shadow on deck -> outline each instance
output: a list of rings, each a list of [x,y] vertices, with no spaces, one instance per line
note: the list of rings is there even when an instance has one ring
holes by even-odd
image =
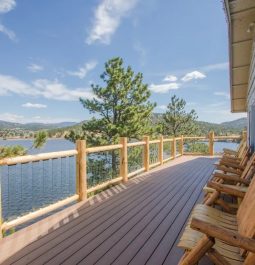
[[[4,264],[77,264],[100,264],[104,265],[111,264],[151,264],[155,265],[162,264],[176,265],[184,251],[176,247],[183,228],[193,207],[203,196],[202,189],[210,177],[214,168],[215,158],[203,157],[193,157],[183,156],[161,167],[132,179],[125,185],[121,184],[99,194],[94,198],[86,202],[79,203],[34,224],[0,241],[0,261]],[[211,264],[205,261],[199,264]]]

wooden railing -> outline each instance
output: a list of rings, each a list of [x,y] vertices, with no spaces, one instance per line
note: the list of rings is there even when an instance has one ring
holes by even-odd
[[[27,163],[32,163],[40,161],[47,161],[51,159],[65,158],[75,156],[76,158],[76,193],[69,197],[47,206],[10,221],[5,221],[0,224],[1,231],[5,231],[23,224],[34,219],[42,216],[57,209],[78,201],[86,201],[90,194],[106,188],[111,185],[121,182],[126,183],[130,178],[143,172],[146,172],[155,167],[162,165],[168,161],[186,154],[184,148],[184,141],[187,140],[208,141],[209,149],[209,155],[214,155],[214,143],[216,140],[239,139],[243,136],[238,136],[234,135],[230,136],[215,136],[212,131],[207,137],[179,137],[163,138],[163,136],[155,140],[150,140],[148,136],[145,136],[141,142],[132,142],[128,143],[127,138],[121,136],[119,144],[105,146],[91,147],[86,148],[86,141],[82,140],[78,140],[76,143],[76,150],[72,150],[34,155],[29,155],[18,157],[4,159],[0,160],[0,166],[7,166],[21,165]],[[89,154],[109,151],[119,150],[120,153],[119,176],[105,181],[89,188],[87,182],[87,158]],[[143,157],[143,164],[139,169],[129,172],[128,162],[128,148],[134,148],[139,147],[143,149],[142,155]],[[157,156],[155,161],[150,162],[151,153],[150,148],[153,144],[158,148],[154,150],[154,155],[156,150]],[[0,191],[0,220],[3,220],[2,217],[1,190]],[[165,148],[169,149],[166,152]]]

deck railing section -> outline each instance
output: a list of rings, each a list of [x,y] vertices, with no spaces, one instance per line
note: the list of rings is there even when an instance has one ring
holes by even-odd
[[[7,174],[3,173],[0,187],[8,189],[0,191],[0,229],[0,231],[5,231],[20,225],[72,203],[85,200],[94,193],[120,182],[126,182],[132,177],[185,154],[195,154],[185,152],[185,141],[208,141],[208,155],[214,155],[214,142],[218,140],[234,139],[236,140],[247,136],[238,136],[234,135],[230,136],[215,136],[212,131],[207,137],[179,137],[163,138],[163,136],[155,140],[150,140],[147,135],[141,141],[128,143],[126,137],[121,137],[119,144],[105,146],[91,147],[86,147],[86,141],[82,140],[78,140],[76,144],[76,150],[47,153],[35,155],[30,155],[0,160],[0,169],[4,169]],[[16,206],[24,210],[24,213],[17,209],[17,213],[21,215],[13,220],[4,212],[9,208],[3,207],[1,198],[8,201],[8,207],[17,199]],[[24,209],[19,206],[26,202],[28,192],[33,192],[32,200],[41,202]],[[10,173],[14,168],[19,170],[20,173],[16,173],[15,177]],[[33,188],[42,190],[40,192],[34,192]],[[11,180],[14,182],[12,187],[8,184]],[[2,185],[7,181],[8,185]],[[40,183],[35,186],[35,182]],[[12,200],[10,204],[10,195]],[[60,175],[57,180],[58,173]]]

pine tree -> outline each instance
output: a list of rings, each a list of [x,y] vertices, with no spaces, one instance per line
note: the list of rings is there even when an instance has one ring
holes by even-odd
[[[145,134],[149,134],[151,132],[150,123],[150,116],[155,105],[149,102],[150,92],[147,85],[143,83],[143,77],[142,73],[135,74],[129,65],[126,69],[123,65],[123,60],[118,57],[111,59],[105,63],[105,70],[100,77],[105,85],[106,86],[92,85],[92,90],[95,96],[93,99],[80,99],[81,102],[84,108],[88,109],[90,113],[95,115],[98,118],[93,118],[87,122],[84,123],[82,127],[82,132],[76,133],[75,131],[71,131],[67,138],[70,140],[74,141],[78,139],[87,139],[88,143],[94,145],[113,144],[118,142],[119,137],[138,138]]]
[[[196,123],[196,121],[198,117],[194,109],[193,108],[190,112],[186,112],[185,108],[186,104],[186,101],[175,96],[171,97],[171,102],[168,104],[166,113],[163,114],[162,130],[165,135],[171,135],[175,136],[186,135],[198,134],[199,129]]]

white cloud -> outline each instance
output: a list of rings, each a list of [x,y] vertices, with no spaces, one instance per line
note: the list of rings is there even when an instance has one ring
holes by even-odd
[[[150,90],[156,93],[166,93],[171,90],[174,90],[179,89],[180,85],[177,83],[170,83],[168,84],[158,84],[160,85],[151,84],[149,87]]]
[[[7,28],[2,24],[0,24],[0,32],[1,32],[7,36],[10,40],[15,41],[17,40],[16,35],[13,31]]]
[[[229,66],[229,63],[227,62],[223,62],[225,63],[220,63],[207,65],[200,68],[202,70],[206,72],[208,72],[216,70],[228,70]]]
[[[230,99],[230,94],[226,92],[222,92],[218,91],[219,92],[214,92],[214,95],[217,96],[225,97],[226,99]]]
[[[95,95],[90,91],[83,88],[70,89],[63,84],[55,80],[53,81],[45,79],[38,79],[34,81],[30,84],[20,80],[12,76],[0,75],[0,95],[6,95],[11,94],[24,95],[36,97],[43,97],[47,99],[50,99],[66,101],[77,101],[80,97],[92,99]]]
[[[86,44],[91,44],[98,41],[105,44],[109,44],[112,36],[115,32],[119,26],[123,17],[127,16],[128,12],[133,8],[134,8],[138,0],[128,0],[130,1],[122,0],[102,0],[95,10],[94,19],[92,27],[86,40]]]
[[[44,70],[44,67],[40,65],[32,63],[33,64],[30,64],[27,68],[28,70],[34,73],[39,72]]]
[[[22,107],[29,108],[39,108],[37,109],[43,108],[47,108],[47,105],[35,103],[26,102],[28,103],[22,104]]]
[[[0,0],[0,14],[8,13],[10,11],[15,8],[16,5],[16,1],[14,0]],[[0,32],[6,35],[9,39],[13,41],[17,41],[16,35],[13,31],[9,29],[5,26],[2,24],[0,24]]]
[[[171,82],[175,82],[179,79],[175,76],[173,75],[167,75],[163,80],[164,81]]]
[[[13,113],[8,113],[0,113],[0,120],[11,122],[20,123],[48,123],[52,123],[69,122],[67,121],[76,122],[80,122],[80,119],[76,119],[68,117],[62,117],[54,118],[46,116],[46,117],[37,116],[27,117]]]
[[[16,4],[16,1],[14,0],[0,0],[0,13],[6,13],[10,11],[15,8]]]
[[[24,117],[24,116],[11,113],[0,113],[0,120],[12,122],[17,122],[21,121]]]
[[[188,73],[181,79],[183,82],[187,82],[195,79],[202,79],[206,78],[206,75],[201,72],[197,71],[193,71],[193,72]]]
[[[97,63],[96,61],[91,61],[87,63],[83,66],[85,67],[80,67],[78,71],[68,71],[67,73],[70,75],[79,77],[81,79],[85,78],[85,77],[89,71],[93,70],[96,67]]]

